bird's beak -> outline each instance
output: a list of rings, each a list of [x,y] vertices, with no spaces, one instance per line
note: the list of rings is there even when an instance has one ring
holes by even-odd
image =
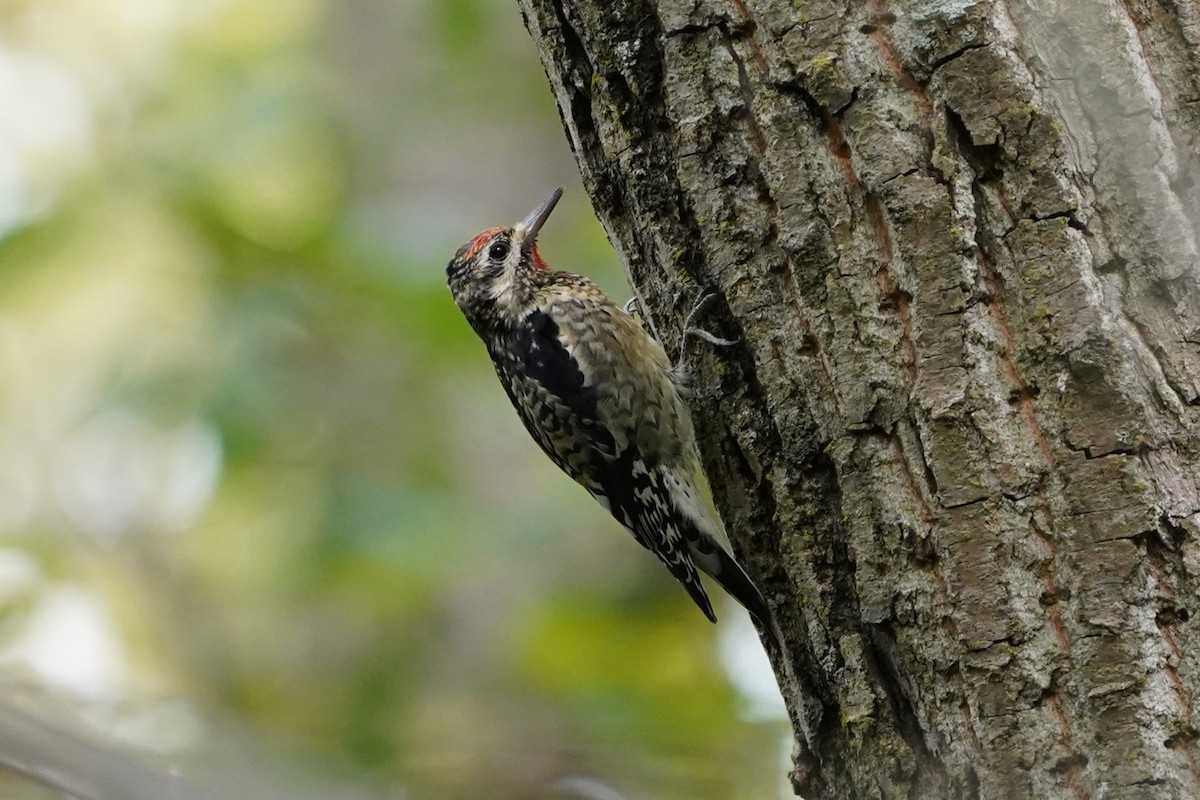
[[[564,190],[560,187],[552,192],[519,223],[514,227],[523,241],[534,242],[540,229],[554,208]]]

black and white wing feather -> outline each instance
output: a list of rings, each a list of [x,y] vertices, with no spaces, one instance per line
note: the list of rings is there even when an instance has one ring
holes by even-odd
[[[716,619],[690,552],[703,535],[675,504],[666,456],[673,459],[682,454],[675,444],[676,408],[665,355],[636,322],[601,296],[587,299],[592,308],[581,311],[579,295],[568,299],[574,306],[567,315],[552,301],[530,311],[519,325],[505,335],[491,354],[499,377],[528,432],[552,461],[578,482],[668,568],[710,620]],[[587,320],[586,329],[580,330],[579,320]]]

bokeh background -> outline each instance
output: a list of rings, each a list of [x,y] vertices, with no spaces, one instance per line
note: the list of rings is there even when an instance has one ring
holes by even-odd
[[[762,798],[782,795],[786,724],[759,647],[742,612],[722,597],[722,626],[709,626],[669,576],[529,441],[444,286],[444,263],[478,229],[517,220],[557,184],[568,190],[540,240],[550,263],[594,276],[619,299],[628,295],[618,263],[587,203],[535,51],[510,0],[3,0],[0,16],[0,698],[139,759],[233,782],[247,798],[254,783],[307,787],[312,796],[402,798]],[[0,771],[0,797],[41,798],[55,795]]]

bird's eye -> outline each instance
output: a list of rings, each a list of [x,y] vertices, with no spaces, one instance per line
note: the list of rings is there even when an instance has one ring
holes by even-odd
[[[506,242],[500,241],[491,245],[488,251],[489,258],[494,261],[503,261],[508,255],[510,251],[510,245]]]

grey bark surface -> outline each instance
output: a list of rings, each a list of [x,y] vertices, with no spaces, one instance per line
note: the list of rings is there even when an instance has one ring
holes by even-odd
[[[669,350],[679,354],[681,323],[702,291],[720,294],[699,325],[740,342],[735,348],[688,347],[702,449],[718,505],[741,556],[768,596],[787,641],[775,668],[796,729],[794,788],[807,798],[1200,798],[1198,599],[1200,565],[1200,273],[1197,264],[1197,153],[1200,149],[1200,7],[1191,0],[870,0],[520,0],[596,210],[627,267],[642,307]]]

